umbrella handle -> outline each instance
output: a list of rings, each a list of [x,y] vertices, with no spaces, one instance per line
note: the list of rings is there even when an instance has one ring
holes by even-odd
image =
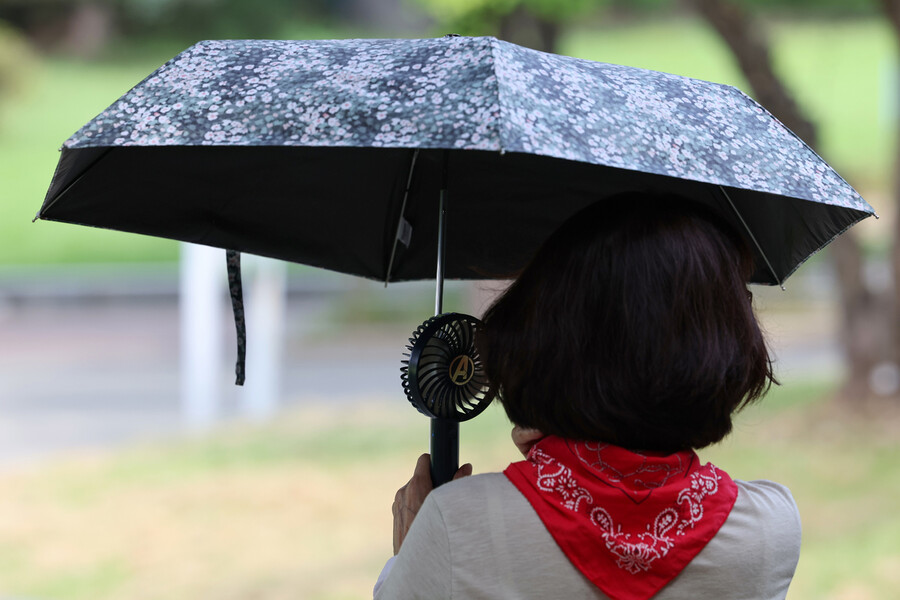
[[[449,419],[431,418],[431,437],[430,441],[431,451],[431,474],[433,487],[437,487],[452,480],[458,468],[459,428],[459,422]]]

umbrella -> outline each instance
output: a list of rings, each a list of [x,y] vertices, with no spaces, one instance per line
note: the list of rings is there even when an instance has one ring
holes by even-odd
[[[626,190],[667,191],[687,196],[712,208],[745,236],[757,255],[752,282],[780,285],[801,263],[850,226],[875,212],[836,172],[768,112],[736,88],[669,74],[537,52],[492,38],[447,37],[434,39],[283,41],[245,40],[200,42],[166,63],[68,139],[38,218],[148,234],[278,258],[388,282],[437,278],[436,313],[440,313],[442,279],[506,277],[522,268],[542,241],[567,217],[599,199]]]

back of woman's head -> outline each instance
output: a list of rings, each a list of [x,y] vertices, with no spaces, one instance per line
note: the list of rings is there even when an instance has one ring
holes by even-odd
[[[548,239],[521,275],[484,315],[485,328],[480,343],[488,377],[500,386],[503,405],[513,423],[573,439],[602,441],[637,450],[669,452],[714,444],[730,432],[732,412],[764,394],[773,378],[766,344],[755,318],[746,284],[753,269],[753,257],[745,242],[707,209],[673,195],[626,194],[596,203],[569,219]]]

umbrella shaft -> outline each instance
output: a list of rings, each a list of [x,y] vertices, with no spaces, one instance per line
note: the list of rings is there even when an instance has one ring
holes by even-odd
[[[433,486],[437,487],[452,480],[458,468],[459,428],[459,422],[448,419],[434,418],[431,421],[431,473]]]
[[[444,281],[445,253],[445,235],[446,225],[445,221],[446,211],[446,189],[441,189],[439,198],[438,217],[437,263],[436,272],[435,316],[443,312],[442,305]]]
[[[431,474],[433,486],[437,487],[452,480],[458,468],[459,440],[459,422],[447,419],[433,418],[431,422],[431,437],[430,441],[431,461]],[[435,305],[435,316],[443,313],[443,292],[444,282],[446,231],[446,202],[447,192],[446,187],[447,153],[444,152],[444,166],[443,181],[439,196]]]

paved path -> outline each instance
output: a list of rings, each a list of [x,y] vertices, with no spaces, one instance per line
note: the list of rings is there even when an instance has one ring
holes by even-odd
[[[142,300],[115,298],[84,300],[77,297],[0,303],[0,467],[18,464],[80,448],[105,447],[183,432],[178,376],[179,320],[175,296],[161,294]],[[316,326],[328,300],[294,300],[288,305],[281,402],[284,407],[320,402],[339,403],[375,396],[405,402],[399,383],[399,361],[408,334],[422,319],[412,317],[408,326],[353,329],[338,334]],[[779,356],[779,372],[783,379],[840,367],[840,362],[827,314],[821,309],[787,317],[780,313],[764,318]],[[221,418],[230,419],[239,415],[240,391],[232,385],[232,365],[223,358]],[[226,310],[224,353],[233,357],[233,330]],[[780,297],[766,291],[776,304]]]
[[[183,428],[179,392],[179,321],[176,301],[159,299],[152,301],[41,303],[0,308],[0,467],[73,449],[113,445],[180,432]],[[281,399],[284,405],[317,402],[344,402],[366,395],[397,397],[398,402],[405,401],[399,383],[400,352],[408,332],[399,330],[381,335],[367,331],[351,344],[345,338],[309,340],[303,334],[317,317],[318,306],[290,305]],[[239,409],[240,389],[233,386],[233,364],[223,357],[221,419],[236,418]],[[233,356],[233,326],[225,322],[226,355]]]

